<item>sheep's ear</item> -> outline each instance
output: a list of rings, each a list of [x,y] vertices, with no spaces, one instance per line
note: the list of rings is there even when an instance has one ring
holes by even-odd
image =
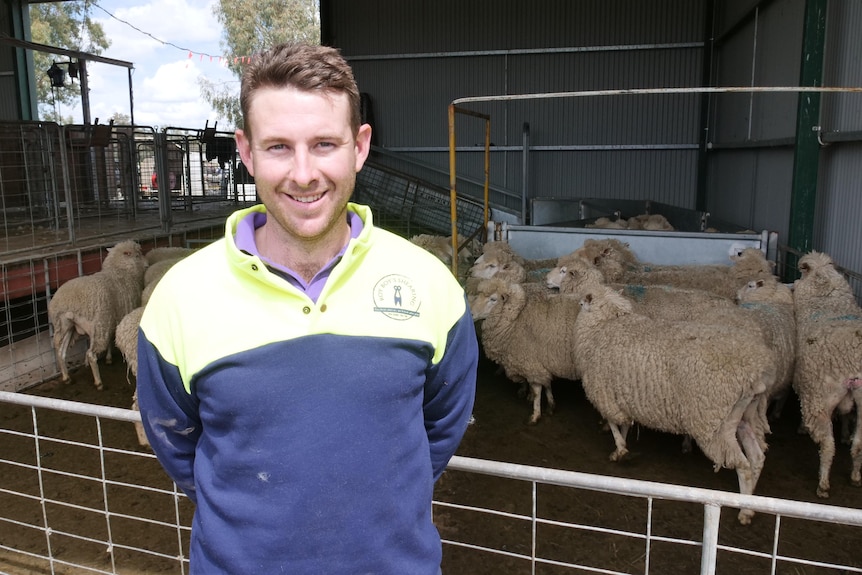
[[[764,281],[763,279],[759,279],[755,281],[755,287],[763,287],[764,285]]]
[[[592,264],[597,266],[601,260],[603,256],[595,256],[592,261]]]
[[[805,272],[810,271],[810,266],[807,262],[803,262],[798,265],[798,268],[800,272]]]
[[[593,297],[592,293],[589,293],[584,296],[584,301],[589,304],[590,303],[593,301]]]

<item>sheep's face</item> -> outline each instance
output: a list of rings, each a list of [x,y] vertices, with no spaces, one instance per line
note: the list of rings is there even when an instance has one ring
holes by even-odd
[[[846,278],[835,266],[831,258],[825,254],[812,251],[801,258],[798,266],[802,276],[796,283],[796,289],[801,291],[805,294],[823,297],[827,296],[833,292],[844,293],[851,291]]]
[[[567,272],[566,266],[558,266],[549,271],[545,279],[546,288],[547,287],[551,289],[556,289],[560,288],[562,282]]]
[[[735,299],[737,303],[741,303],[752,300],[756,296],[752,295],[759,289],[763,288],[764,284],[763,280],[751,280],[744,286],[738,290]]]
[[[478,259],[470,269],[470,276],[481,279],[489,279],[496,275],[501,266],[495,258],[488,258],[484,255]]]
[[[495,291],[490,293],[480,293],[470,298],[469,303],[472,317],[474,321],[479,321],[487,318],[492,312],[496,308],[502,304],[503,296]]]

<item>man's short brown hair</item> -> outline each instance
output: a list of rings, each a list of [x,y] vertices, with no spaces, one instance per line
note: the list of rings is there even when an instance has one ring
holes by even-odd
[[[243,71],[240,97],[240,101],[245,133],[251,137],[248,120],[253,96],[258,89],[266,87],[278,88],[291,87],[305,91],[316,91],[333,94],[342,93],[347,95],[350,107],[350,121],[352,131],[355,137],[361,124],[360,113],[360,94],[351,69],[349,65],[337,49],[325,46],[300,43],[285,43],[253,56],[251,62]]]

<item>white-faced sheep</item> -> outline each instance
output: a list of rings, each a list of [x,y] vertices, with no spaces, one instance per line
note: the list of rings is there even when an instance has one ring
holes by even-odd
[[[508,262],[513,261],[523,267],[527,274],[537,280],[546,273],[555,263],[554,258],[538,259],[533,259],[525,258],[516,252],[514,250],[508,242],[500,241],[493,241],[484,244],[480,256],[476,258],[474,265],[478,269],[487,268],[492,262],[497,265],[502,265]]]
[[[101,270],[93,274],[72,279],[61,285],[48,303],[48,315],[54,331],[53,345],[63,382],[71,381],[65,361],[69,346],[79,334],[86,336],[90,342],[85,357],[92,371],[95,387],[102,390],[103,385],[98,366],[98,358],[104,353],[107,364],[111,362],[111,355],[116,327],[122,317],[140,304],[144,275],[147,263],[137,242],[127,240],[109,248]]]
[[[151,266],[159,261],[171,259],[173,260],[180,259],[189,255],[195,251],[193,248],[177,247],[157,247],[148,251],[145,255],[148,265]]]
[[[724,467],[736,470],[741,494],[752,494],[766,458],[758,436],[756,406],[758,395],[763,393],[775,377],[774,363],[760,335],[720,326],[689,322],[668,322],[633,313],[631,302],[609,287],[602,286],[581,299],[582,309],[575,321],[575,343],[576,359],[586,396],[610,425],[616,446],[610,460],[618,461],[627,454],[626,436],[631,424],[637,423],[659,431],[690,435],[717,469]],[[738,517],[742,524],[750,523],[754,511],[742,509]]]
[[[830,486],[830,471],[835,452],[832,419],[835,412],[846,414],[856,407],[856,426],[851,445],[851,483],[856,486],[862,485],[862,416],[862,312],[845,277],[836,269],[831,258],[823,253],[813,251],[800,258],[798,265],[802,277],[794,283],[793,293],[797,330],[797,352],[793,386],[800,401],[803,422],[811,437],[819,447],[819,479],[816,492],[819,497],[828,497]]]
[[[604,284],[602,273],[590,263],[580,258],[568,258],[568,264],[549,273],[547,281],[549,288],[558,283],[559,291],[579,298],[599,286],[607,285],[631,301],[633,310],[639,314],[665,321],[695,321],[706,324],[716,324],[739,329],[753,334],[760,333],[767,339],[757,319],[745,310],[737,308],[731,300],[711,292],[665,285]],[[766,449],[765,434],[770,429],[764,414],[762,422],[756,429],[762,448]],[[685,454],[691,451],[691,437],[684,437],[682,450]]]
[[[486,356],[503,367],[508,378],[516,382],[530,384],[533,408],[529,423],[536,423],[541,416],[541,406],[543,391],[547,401],[549,414],[553,411],[555,405],[551,384],[555,378],[576,380],[579,374],[574,360],[573,337],[573,322],[579,311],[578,301],[574,298],[560,295],[528,295],[520,284],[506,282],[496,278],[480,282],[477,293],[469,299],[474,321],[482,321],[481,342]]]
[[[436,256],[448,266],[451,266],[454,252],[452,245],[452,237],[429,234],[419,234],[411,237],[410,241],[428,251]],[[468,262],[470,258],[469,250],[464,246],[459,253],[459,264]]]
[[[602,271],[608,283],[617,282],[632,284],[663,284],[709,291],[730,299],[735,298],[738,290],[751,280],[773,276],[774,262],[768,261],[762,251],[755,248],[745,248],[730,256],[731,264],[721,264],[659,265],[648,263],[638,262],[629,249],[619,242],[602,248],[606,240],[597,240],[590,246],[584,245],[573,253],[591,261]]]
[[[625,272],[632,269],[639,265],[639,261],[626,242],[613,238],[599,240],[588,237],[579,248],[568,254],[559,257],[555,268],[551,270],[550,274],[560,272],[559,268],[568,266],[570,260],[586,260],[600,270],[605,279],[609,283],[621,281]]]
[[[541,293],[549,291],[544,287],[546,271],[542,269],[536,269],[529,272],[524,266],[522,258],[514,258],[502,250],[491,250],[481,255],[470,269],[465,284],[465,290],[468,295],[476,293],[478,284],[485,279],[498,278],[508,282],[522,284],[525,290],[530,293]]]
[[[617,291],[629,299],[637,312],[648,316],[670,321],[684,321],[697,320],[705,322],[716,322],[735,325],[756,331],[758,327],[756,321],[747,314],[736,308],[731,300],[710,292],[694,289],[688,289],[667,285],[645,285],[614,283],[606,284],[600,271],[590,263],[580,258],[568,258],[568,265],[557,268],[548,273],[545,284],[550,288],[558,288],[560,293],[581,297],[596,286],[606,285]]]
[[[792,290],[775,277],[770,277],[751,281],[739,290],[736,300],[740,308],[751,315],[761,327],[767,343],[774,350],[777,363],[776,381],[766,394],[773,405],[771,419],[778,418],[790,392],[795,365],[797,341],[795,316]],[[768,402],[762,405],[762,417],[767,418]]]

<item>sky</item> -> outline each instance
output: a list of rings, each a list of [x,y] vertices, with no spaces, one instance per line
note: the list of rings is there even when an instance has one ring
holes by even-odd
[[[134,121],[136,125],[198,129],[215,126],[220,130],[232,130],[225,120],[219,119],[208,103],[201,97],[197,78],[204,76],[219,84],[227,83],[235,93],[239,91],[239,81],[218,58],[223,54],[220,46],[221,28],[212,11],[215,0],[98,0],[91,16],[101,23],[112,44],[100,56],[133,63],[132,78]],[[88,77],[91,120],[106,123],[115,112],[131,115],[128,68],[88,61]],[[83,122],[82,106],[78,105],[70,110],[61,110],[63,115],[71,114],[75,122]]]

